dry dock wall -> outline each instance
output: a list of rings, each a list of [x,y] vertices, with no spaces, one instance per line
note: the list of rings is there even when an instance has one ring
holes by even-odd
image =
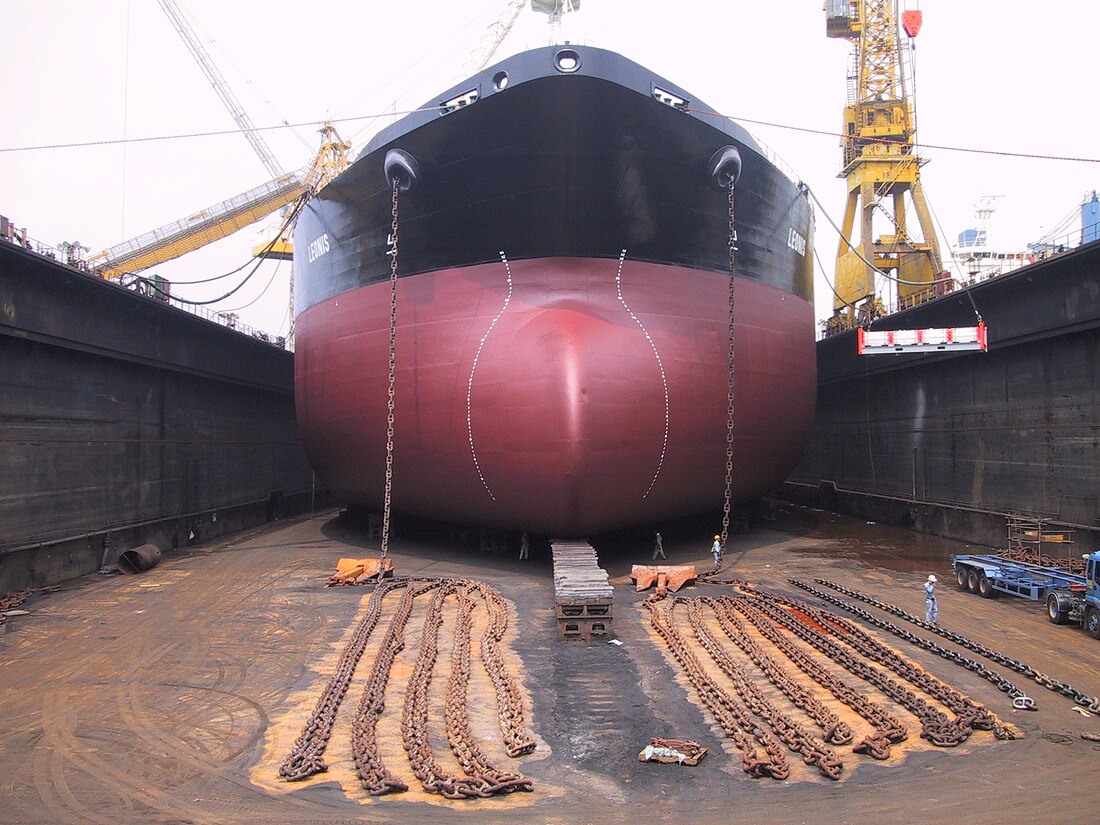
[[[993,547],[1007,545],[1006,515],[1015,512],[1047,518],[1076,530],[1074,553],[1100,547],[1100,243],[1094,243],[969,288],[989,331],[989,353],[857,356],[854,332],[830,338],[818,343],[819,388],[817,413],[809,448],[784,487],[784,496],[823,508]],[[874,329],[974,326],[974,311],[965,293],[953,293],[876,323]]]
[[[310,506],[314,478],[299,444],[294,412],[292,353],[69,268],[5,242],[0,242],[0,592],[45,585],[95,570],[121,550],[149,541],[166,549],[242,529]]]

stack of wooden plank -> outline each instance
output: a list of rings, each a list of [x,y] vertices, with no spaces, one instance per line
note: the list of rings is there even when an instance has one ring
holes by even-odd
[[[581,541],[553,540],[551,544],[553,560],[556,612],[559,637],[565,639],[579,638],[587,640],[595,636],[608,636],[611,632],[613,590],[606,571],[599,567],[596,551],[589,543]]]

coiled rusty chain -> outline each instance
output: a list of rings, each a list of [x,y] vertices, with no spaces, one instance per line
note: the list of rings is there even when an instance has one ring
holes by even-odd
[[[796,579],[788,579],[790,583],[835,606],[839,607],[866,622],[887,631],[920,648],[933,653],[989,681],[1013,699],[1014,709],[1037,710],[1037,704],[1012,682],[984,665],[959,653],[910,632],[849,602]]]
[[[1025,676],[1046,688],[1069,698],[1078,705],[1094,713],[1100,713],[1100,698],[1092,696],[1066,683],[1056,680],[1024,663],[993,650],[958,633],[924,621],[898,607],[824,579],[815,579],[816,583],[826,586],[878,608],[936,634]]]
[[[458,588],[454,582],[447,582],[435,590],[424,619],[419,653],[405,693],[405,700],[401,726],[403,744],[415,774],[426,791],[451,799],[469,798],[479,796],[482,783],[475,779],[457,777],[443,771],[434,758],[428,736],[428,692],[438,652],[438,634],[443,621],[442,610],[444,599]]]
[[[303,730],[278,773],[289,781],[300,781],[328,769],[323,756],[331,735],[337,711],[346,693],[356,667],[381,614],[382,600],[392,590],[406,585],[406,581],[391,581],[378,586],[372,594],[366,612],[340,657],[335,672],[326,686]]]
[[[854,735],[850,727],[831,711],[759,646],[747,632],[743,623],[730,608],[728,600],[717,600],[702,596],[700,601],[710,607],[727,637],[737,645],[784,695],[796,706],[803,710],[822,729],[826,741],[834,745],[846,745],[851,743]]]
[[[768,700],[749,674],[728,653],[717,641],[706,627],[702,613],[703,604],[701,599],[686,599],[689,621],[699,642],[732,683],[735,690],[750,711],[768,723],[780,740],[784,742],[791,751],[801,754],[805,763],[815,767],[829,779],[838,780],[843,770],[843,764],[835,751],[812,735]]]
[[[768,777],[780,780],[788,778],[790,768],[782,745],[771,733],[755,723],[744,706],[722,689],[705,671],[683,637],[676,628],[672,613],[677,600],[664,601],[650,596],[643,603],[649,612],[651,625],[664,641],[702,701],[724,732],[742,753],[742,769],[755,778]],[[764,749],[765,755],[759,755],[754,738]]]
[[[380,554],[383,561],[387,558],[390,529],[393,467],[396,353],[397,284],[398,280],[398,210],[400,178],[395,175],[392,184],[390,255],[390,296],[388,382],[387,409],[387,432],[383,513]],[[384,574],[385,564],[379,566],[379,579]]]
[[[1015,738],[994,713],[982,705],[976,703],[956,689],[917,666],[849,620],[831,613],[820,611],[813,614],[835,635],[834,627],[840,630],[842,634],[835,634],[869,658],[882,664],[943,703],[956,714],[956,719],[951,722],[951,726],[962,729],[970,729],[966,736],[973,730],[992,730],[998,739]],[[795,605],[817,611],[814,607],[797,601]],[[952,743],[935,743],[946,747]]]
[[[1056,558],[1038,551],[1032,551],[1022,547],[1017,548],[997,549],[997,555],[1008,560],[1033,564],[1046,567],[1057,567],[1075,575],[1084,576],[1086,569],[1086,561],[1081,558]]]
[[[507,603],[493,588],[483,583],[468,580],[410,577],[383,582],[373,592],[364,617],[358,625],[316,707],[279,773],[292,782],[327,769],[322,757],[330,737],[336,713],[371,634],[377,625],[385,596],[396,588],[406,588],[377,654],[352,725],[352,749],[358,774],[369,794],[378,795],[407,790],[407,785],[387,770],[379,752],[376,727],[384,707],[385,693],[394,660],[405,646],[404,632],[417,596],[433,593],[425,616],[417,660],[406,688],[401,727],[403,743],[414,772],[426,790],[453,799],[480,797],[534,789],[531,782],[518,773],[499,770],[488,761],[474,739],[469,726],[468,701],[472,617],[476,595],[487,611],[487,627],[481,641],[482,662],[496,692],[500,727],[508,756],[518,756],[534,749],[536,743],[524,726],[523,697],[506,667],[499,647],[508,627]],[[468,778],[446,774],[434,759],[428,737],[428,692],[438,653],[438,638],[444,602],[449,597],[457,598],[459,606],[450,676],[444,700],[448,742]]]
[[[722,525],[718,566],[721,562],[721,554],[725,550],[728,538],[731,506],[732,477],[733,469],[733,445],[735,386],[735,353],[734,349],[735,337],[735,267],[736,237],[734,202],[735,181],[731,178],[728,195],[728,354],[726,457]]]

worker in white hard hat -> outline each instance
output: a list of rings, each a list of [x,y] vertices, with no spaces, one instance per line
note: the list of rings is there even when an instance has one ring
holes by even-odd
[[[935,588],[937,578],[934,574],[930,574],[925,582],[924,587],[926,598],[926,622],[932,624],[936,623],[938,618],[938,609]]]
[[[713,571],[717,572],[720,567],[722,556],[722,547],[720,537],[719,535],[715,535],[712,547],[712,554],[714,562]]]

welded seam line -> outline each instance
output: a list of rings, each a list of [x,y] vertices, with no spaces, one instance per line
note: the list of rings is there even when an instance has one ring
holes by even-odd
[[[664,394],[664,430],[662,448],[659,462],[650,484],[642,498],[646,498],[652,490],[662,469],[666,457],[669,433],[670,413],[670,405],[668,383],[662,360],[654,341],[645,326],[628,305],[622,294],[621,275],[627,250],[625,248],[621,250],[616,278],[616,283],[618,299],[630,316],[643,332],[653,351],[661,376]]]
[[[489,335],[506,310],[512,297],[513,285],[509,264],[504,251],[500,251],[499,256],[505,267],[507,276],[508,293],[501,309],[491,323],[481,339],[472,364],[468,382],[467,399],[467,420],[468,438],[472,456],[477,473],[492,501],[497,501],[483,474],[476,452],[472,428],[472,387],[475,373],[482,350]]]

